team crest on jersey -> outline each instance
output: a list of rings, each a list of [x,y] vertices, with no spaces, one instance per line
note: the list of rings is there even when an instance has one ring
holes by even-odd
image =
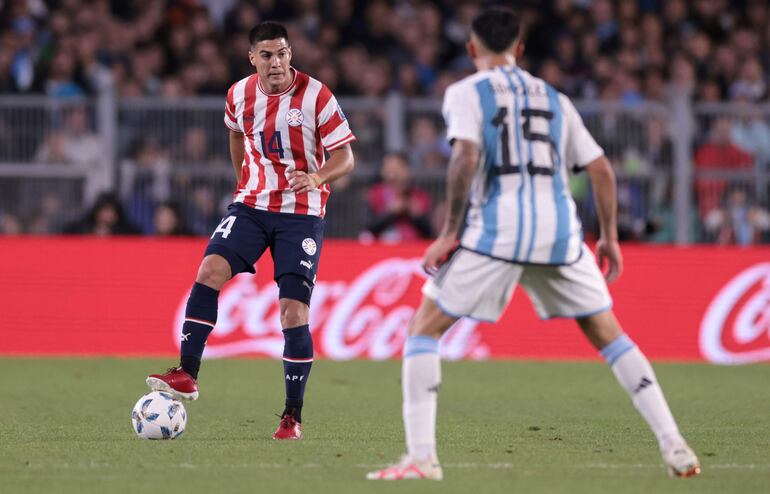
[[[317,250],[317,246],[315,241],[311,238],[305,238],[302,242],[302,246],[303,250],[309,255],[312,256],[315,254]]]
[[[286,114],[286,119],[289,126],[294,127],[300,126],[303,122],[304,116],[301,110],[296,108],[291,108]]]

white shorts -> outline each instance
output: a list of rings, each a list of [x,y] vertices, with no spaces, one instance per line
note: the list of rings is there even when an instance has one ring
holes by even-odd
[[[608,310],[612,305],[612,300],[603,276],[590,249],[584,243],[581,257],[573,264],[561,266],[533,265],[522,265],[496,259],[464,249],[458,250],[441,268],[436,276],[426,282],[422,290],[424,295],[432,299],[446,313],[455,317],[465,316],[484,321],[497,322],[512,298],[517,284],[521,284],[531,300],[539,316],[544,319],[557,317],[572,318],[583,317]]]

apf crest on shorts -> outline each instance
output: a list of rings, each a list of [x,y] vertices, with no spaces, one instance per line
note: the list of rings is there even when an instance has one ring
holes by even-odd
[[[300,126],[303,122],[304,118],[303,112],[297,108],[291,108],[286,114],[286,119],[289,126],[294,127]]]
[[[316,242],[311,238],[305,238],[301,244],[303,249],[307,254],[311,256],[315,255],[317,248]]]

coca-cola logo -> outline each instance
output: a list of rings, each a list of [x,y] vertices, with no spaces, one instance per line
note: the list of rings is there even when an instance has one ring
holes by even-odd
[[[770,263],[761,263],[744,270],[727,283],[711,302],[702,321],[700,331],[700,349],[703,356],[711,362],[722,364],[742,364],[770,360]]]
[[[420,290],[426,278],[419,266],[419,259],[388,258],[370,266],[362,272],[350,274],[351,279],[329,279],[319,280],[314,290],[310,313],[310,322],[317,356],[342,360],[361,358],[381,360],[399,357],[405,340],[407,325],[420,301]],[[284,340],[281,328],[277,286],[272,282],[259,285],[256,275],[240,274],[229,282],[220,293],[217,324],[207,342],[204,358],[218,358],[241,355],[259,355],[280,358],[283,351]],[[475,321],[464,319],[454,325],[442,338],[440,348],[442,356],[447,359],[486,358],[490,349],[483,343]],[[175,320],[175,342],[179,346],[187,297],[186,293],[180,301]]]

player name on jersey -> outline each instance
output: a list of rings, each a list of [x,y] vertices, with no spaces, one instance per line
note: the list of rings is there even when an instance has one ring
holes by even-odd
[[[554,89],[544,81],[514,66],[501,67],[478,72],[451,85],[446,91],[443,108],[448,138],[468,140],[476,143],[481,151],[481,161],[470,195],[466,226],[461,241],[465,248],[500,259],[523,263],[561,265],[574,263],[581,256],[582,230],[569,189],[569,174],[572,169],[584,167],[604,153],[585,128],[581,118],[568,98]]]

